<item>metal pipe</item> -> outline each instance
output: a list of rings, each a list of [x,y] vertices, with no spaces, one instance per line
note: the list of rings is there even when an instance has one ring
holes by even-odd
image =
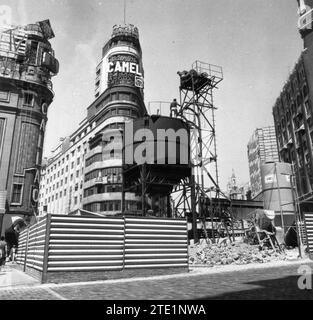
[[[297,201],[298,197],[298,195],[296,183],[295,184],[295,188],[293,185],[293,180],[295,177],[293,163],[291,166],[292,170],[291,181],[292,190],[292,194],[294,201],[295,214],[295,218],[297,234],[297,238],[299,254],[300,258],[302,258],[302,247],[301,230],[300,230],[298,218],[299,218],[300,212],[299,202]],[[295,195],[294,193],[295,191]]]
[[[275,173],[277,182],[278,192],[279,202],[281,218],[281,222],[284,235],[285,235],[285,229],[283,213],[282,206],[281,198],[280,187],[278,176],[277,169],[277,164],[275,161]]]

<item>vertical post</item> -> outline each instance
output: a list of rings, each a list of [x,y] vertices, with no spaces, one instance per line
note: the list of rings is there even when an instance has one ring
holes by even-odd
[[[142,188],[141,193],[142,208],[142,212],[143,216],[145,216],[146,210],[145,194],[146,190],[146,166],[145,162],[142,166],[141,179],[141,186]]]
[[[121,174],[122,178],[122,189],[121,206],[121,211],[122,215],[124,215],[125,209],[125,172],[125,125],[124,123],[123,129],[124,130],[119,132],[122,132],[122,170]]]
[[[123,243],[123,257],[122,270],[126,269],[125,268],[125,256],[126,240],[126,219],[124,215],[123,218],[124,226],[123,230],[124,234]]]
[[[0,236],[2,236],[2,231],[3,221],[4,215],[4,211],[2,212],[1,208],[0,211]]]
[[[300,214],[300,210],[298,200],[298,196],[296,184],[293,180],[295,177],[293,164],[291,165],[292,171],[291,180],[292,194],[294,206],[295,214],[295,218],[297,234],[297,241],[298,245],[299,253],[300,258],[302,258],[302,248],[301,231],[299,226]]]
[[[50,238],[51,220],[51,214],[47,214],[46,217],[46,227],[45,240],[44,251],[43,266],[42,277],[42,281],[40,282],[45,283],[47,280],[48,260],[49,254],[49,244]]]
[[[188,225],[188,218],[187,216],[185,217],[186,223],[186,232],[187,248],[187,264],[188,272],[190,271],[189,264],[189,240]]]
[[[167,212],[166,216],[169,218],[174,218],[174,212],[170,212],[172,211],[171,208],[171,199],[170,195],[167,195]]]
[[[281,218],[281,221],[283,233],[285,236],[285,229],[283,213],[282,206],[281,198],[280,187],[278,175],[277,170],[277,164],[275,161],[275,172],[277,183],[278,192],[279,202]]]
[[[23,269],[24,273],[26,271],[27,259],[28,251],[29,235],[30,226],[28,224],[27,229],[26,242],[25,246],[25,250],[24,263]]]
[[[231,221],[229,222],[231,222],[232,236],[233,242],[235,242],[235,238],[234,227],[233,221],[234,220],[230,219]]]
[[[195,184],[195,180],[194,178],[193,171],[192,171],[190,179],[191,197],[191,202],[192,220],[192,227],[193,231],[194,243],[198,243],[197,223],[197,219],[196,204]]]
[[[124,215],[125,209],[125,191],[124,178],[124,174],[122,174],[122,192],[121,207],[121,211],[122,215]]]
[[[245,220],[241,219],[241,223],[243,234],[243,240],[245,240],[245,234],[244,221]]]

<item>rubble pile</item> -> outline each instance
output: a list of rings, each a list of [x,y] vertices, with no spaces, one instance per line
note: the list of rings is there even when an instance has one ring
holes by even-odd
[[[242,265],[254,263],[263,263],[286,260],[290,260],[287,253],[276,251],[266,248],[260,251],[259,246],[254,246],[244,243],[211,244],[210,245],[206,244],[200,244],[189,246],[189,263],[192,265],[205,265],[209,267],[212,267],[220,265]]]

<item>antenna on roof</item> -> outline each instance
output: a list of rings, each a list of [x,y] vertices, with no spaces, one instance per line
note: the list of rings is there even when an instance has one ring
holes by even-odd
[[[126,0],[124,0],[124,24],[126,24]]]

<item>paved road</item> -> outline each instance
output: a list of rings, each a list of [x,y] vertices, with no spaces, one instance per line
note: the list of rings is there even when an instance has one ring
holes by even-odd
[[[297,271],[299,266],[285,266],[262,269],[212,274],[193,274],[176,276],[172,276],[166,279],[132,280],[111,281],[93,284],[75,284],[27,287],[21,288],[0,289],[0,300],[10,299],[11,300],[33,299],[52,300],[66,299],[73,300],[77,299],[90,300],[118,300],[123,299],[127,300],[131,299],[150,300],[164,299],[168,300],[201,299],[209,300],[214,299],[247,299],[251,300],[256,299],[308,299],[313,300],[313,290],[305,291],[298,289],[297,283],[299,278]],[[313,268],[313,262],[309,265]]]

